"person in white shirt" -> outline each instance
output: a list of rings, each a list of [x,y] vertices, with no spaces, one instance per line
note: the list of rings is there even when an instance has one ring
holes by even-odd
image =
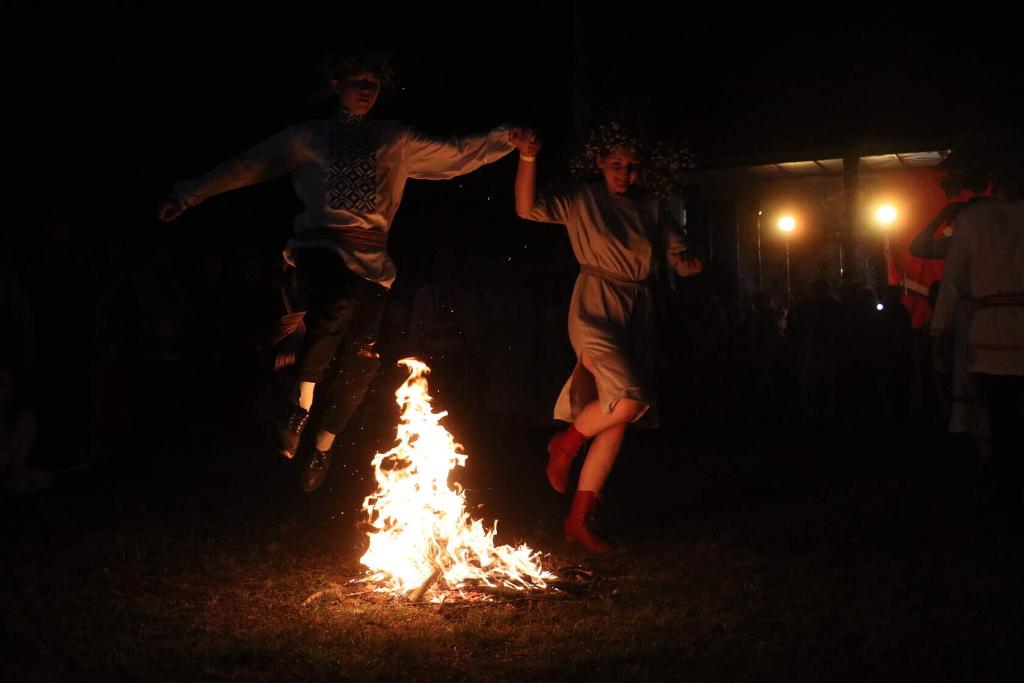
[[[275,449],[287,458],[294,457],[314,400],[314,391],[333,359],[342,378],[334,383],[338,392],[330,396],[317,434],[315,450],[302,475],[301,484],[306,491],[316,490],[326,477],[333,443],[362,399],[380,363],[374,348],[387,293],[397,273],[387,249],[388,234],[408,179],[447,180],[501,159],[512,150],[510,126],[500,126],[484,134],[446,138],[432,137],[393,121],[381,122],[368,117],[382,91],[393,79],[390,59],[378,53],[355,51],[326,61],[328,83],[339,99],[335,116],[291,126],[195,179],[179,182],[159,210],[159,217],[167,222],[212,196],[288,174],[305,209],[295,218],[295,236],[286,244],[285,259],[295,265],[301,314],[292,317],[293,326],[306,332],[296,359],[298,375],[293,398],[275,427]]]
[[[946,259],[940,291],[931,326],[936,367],[941,373],[948,370],[957,305],[961,299],[972,299],[977,308],[969,326],[967,368],[979,378],[982,396],[990,414],[992,445],[988,476],[998,502],[1009,514],[1020,515],[1024,489],[1024,459],[1021,452],[1024,439],[1024,147],[1019,138],[1004,139],[1000,137],[985,147],[982,157],[987,163],[987,178],[993,190],[990,198],[976,201],[959,212]]]

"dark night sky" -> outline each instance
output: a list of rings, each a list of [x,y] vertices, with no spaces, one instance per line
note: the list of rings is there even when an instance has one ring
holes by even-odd
[[[993,116],[1019,120],[1024,94],[1008,25],[969,16],[944,16],[938,11],[830,7],[849,16],[769,9],[600,12],[566,3],[520,3],[486,11],[482,3],[460,11],[440,2],[410,12],[391,7],[353,17],[342,1],[330,7],[282,2],[277,9],[211,13],[209,7],[168,4],[156,12],[129,4],[69,12],[58,8],[10,10],[3,32],[11,158],[23,169],[16,195],[28,205],[55,200],[81,208],[82,222],[131,229],[136,223],[154,227],[152,208],[176,178],[195,174],[290,123],[309,117],[314,62],[320,49],[351,34],[378,39],[397,53],[404,92],[378,111],[437,133],[481,130],[508,119],[538,125],[554,158],[571,141],[573,63],[580,63],[595,96],[640,100],[646,117],[660,130],[687,138],[703,159],[867,141],[946,137]],[[495,192],[497,201],[478,217],[486,220],[511,214],[511,165],[466,178],[465,187],[411,186],[399,220],[410,220],[411,204],[435,216],[456,200],[470,213]],[[246,190],[181,228],[207,231],[217,221],[259,229],[276,220],[271,242],[286,234],[288,217],[294,212],[285,183],[265,190]],[[573,49],[573,21],[582,29],[582,52]]]

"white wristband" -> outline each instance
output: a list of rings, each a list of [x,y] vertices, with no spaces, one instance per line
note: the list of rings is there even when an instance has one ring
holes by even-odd
[[[519,159],[522,161],[527,162],[533,162],[536,160],[536,156],[529,156],[521,154],[520,155]]]

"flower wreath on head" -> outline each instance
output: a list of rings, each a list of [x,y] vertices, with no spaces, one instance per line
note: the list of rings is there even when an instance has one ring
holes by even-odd
[[[639,126],[627,126],[616,120],[593,126],[580,150],[570,161],[570,171],[576,179],[591,179],[601,174],[596,161],[618,147],[634,151],[640,160],[641,174],[640,186],[647,192],[660,199],[680,193],[685,184],[682,173],[694,167],[694,155],[684,146],[671,145],[661,142],[651,143],[646,132]]]

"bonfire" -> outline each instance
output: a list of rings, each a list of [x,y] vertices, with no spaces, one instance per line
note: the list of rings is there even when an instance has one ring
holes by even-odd
[[[526,545],[494,545],[497,521],[489,528],[467,514],[465,492],[458,483],[448,484],[453,470],[466,465],[467,455],[441,423],[447,412],[433,412],[427,382],[428,366],[409,357],[398,362],[411,373],[395,394],[401,410],[395,446],[390,451],[376,454],[372,462],[377,488],[362,504],[370,526],[368,550],[359,561],[368,568],[363,580],[376,586],[378,590],[418,600],[431,588],[439,601],[446,592],[475,588],[523,590],[542,589],[556,577],[541,566],[539,554]]]

